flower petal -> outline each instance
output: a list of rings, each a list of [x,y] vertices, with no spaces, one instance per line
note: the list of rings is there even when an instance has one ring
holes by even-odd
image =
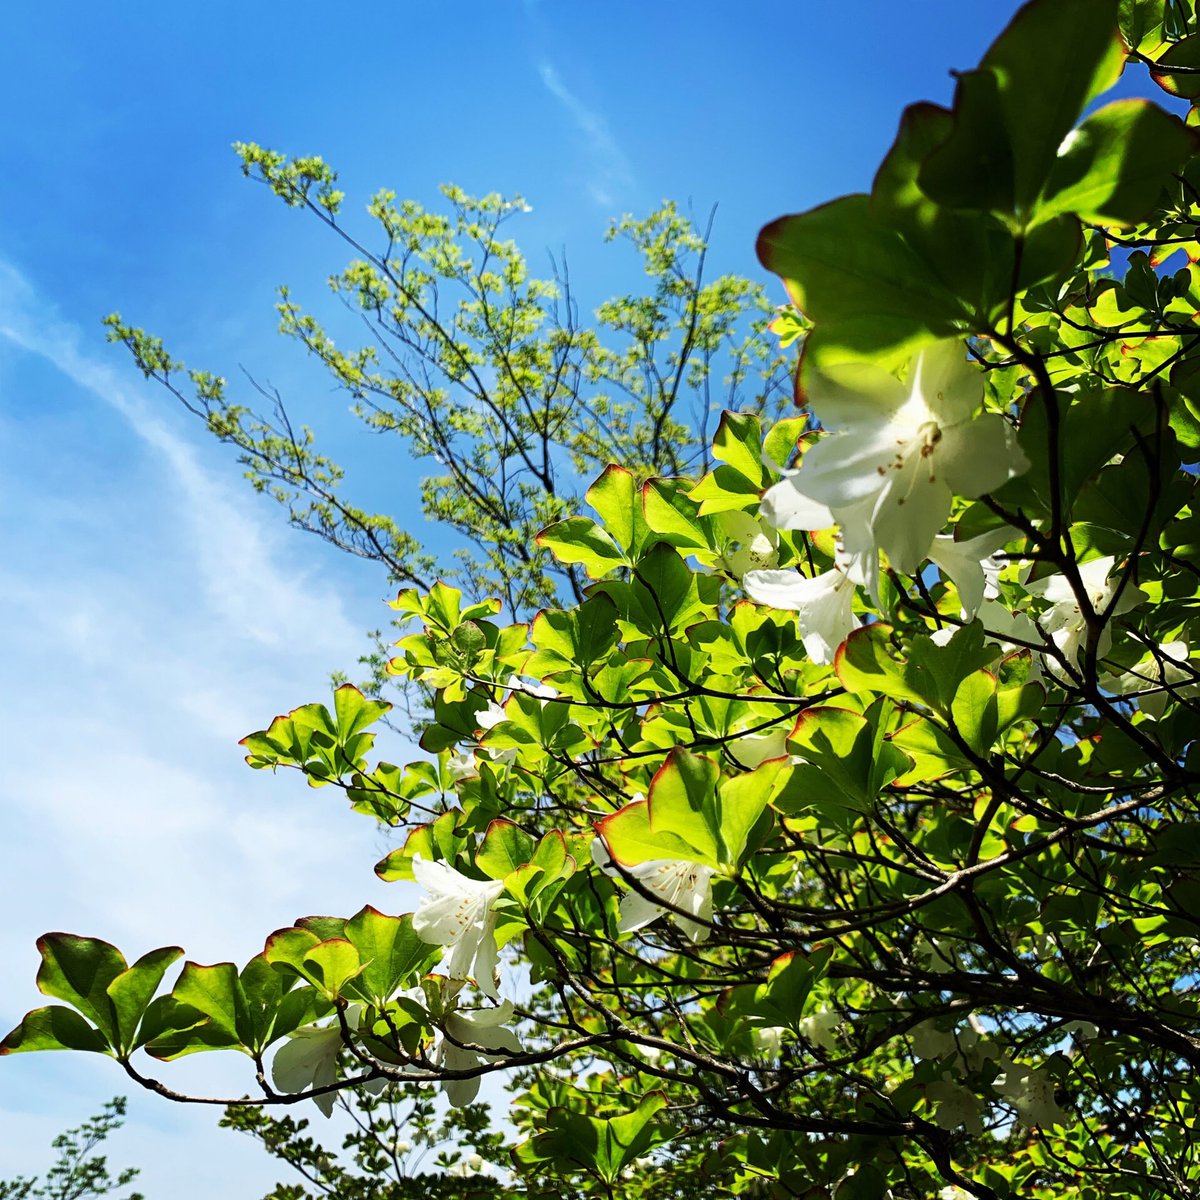
[[[1018,443],[1014,429],[999,414],[983,414],[970,422],[942,428],[942,437],[935,454],[938,469],[947,484],[956,494],[973,499],[997,489],[1010,479],[1026,472],[1031,465]]]
[[[904,402],[909,389],[892,374],[875,365],[862,362],[848,362],[809,372],[808,401],[819,415],[823,426],[831,430],[878,424],[889,419]]]
[[[992,595],[996,595],[994,581],[1000,566],[992,561],[991,556],[1015,536],[1015,530],[1006,526],[958,543],[951,535],[937,536],[929,552],[929,557],[954,585],[959,595],[962,619],[969,622],[974,618],[987,593],[990,575],[992,581]]]
[[[982,370],[969,359],[963,342],[956,339],[945,339],[927,347],[918,354],[913,363],[910,378],[910,390],[915,395],[920,395],[927,408],[939,425],[946,426],[970,421],[983,399],[984,381]]]
[[[878,426],[867,426],[826,436],[806,453],[801,468],[790,482],[806,496],[834,511],[851,506],[878,493],[895,461],[898,450],[911,439],[911,431],[888,424]]]
[[[812,530],[828,528],[834,523],[834,517],[827,507],[801,492],[799,484],[794,482],[799,473],[795,473],[765,491],[761,500],[760,515],[767,525],[779,530]]]
[[[894,569],[905,574],[915,573],[927,556],[936,534],[942,529],[950,512],[952,497],[949,488],[930,470],[927,459],[916,453],[910,453],[896,472],[890,476],[875,505],[870,524],[878,546],[886,553]]]

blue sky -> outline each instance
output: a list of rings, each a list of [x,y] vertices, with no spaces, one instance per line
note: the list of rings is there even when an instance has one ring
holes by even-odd
[[[99,5],[14,5],[0,50],[5,185],[0,194],[0,580],[7,618],[0,632],[9,683],[0,697],[7,752],[0,761],[1,1026],[37,1004],[35,936],[52,928],[108,937],[133,954],[178,940],[198,962],[253,955],[267,932],[307,912],[411,908],[411,894],[373,879],[379,836],[327,794],[246,770],[235,741],[280,711],[324,695],[328,671],[352,666],[366,630],[382,621],[383,577],[284,527],[279,511],[247,491],[232,460],[104,341],[99,318],[114,309],[160,335],[186,361],[234,377],[241,365],[278,388],[353,466],[354,440],[343,400],[275,330],[274,288],[287,281],[300,302],[321,303],[324,277],[342,263],[336,239],[242,178],[229,144],[243,138],[293,153],[320,153],[339,169],[352,211],[380,186],[434,205],[439,183],[525,194],[534,211],[510,227],[537,268],[565,245],[584,306],[639,284],[627,257],[601,240],[610,216],[646,212],[665,196],[719,210],[712,267],[758,276],[753,237],[764,221],[867,186],[907,101],[951,98],[950,68],[972,66],[1016,4],[991,0],[923,0],[908,4],[555,3],[546,0],[434,3]],[[141,1163],[147,1196],[255,1198],[280,1175],[245,1139],[215,1129],[216,1114],[131,1095],[131,1119],[111,1148],[113,1161]],[[78,1055],[9,1057],[0,1068],[0,1177],[46,1166],[49,1138],[127,1086],[113,1063]],[[238,1063],[212,1059],[169,1071],[180,1085],[237,1091],[246,1085]],[[396,452],[367,456],[361,485],[402,505]]]

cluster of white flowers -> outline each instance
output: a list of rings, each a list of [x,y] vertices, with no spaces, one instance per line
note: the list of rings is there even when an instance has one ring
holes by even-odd
[[[1056,1084],[1047,1069],[1017,1063],[1002,1054],[997,1043],[980,1038],[977,1028],[942,1029],[932,1019],[914,1027],[908,1034],[915,1055],[922,1060],[948,1060],[949,1069],[924,1088],[926,1100],[935,1106],[932,1119],[939,1127],[949,1130],[961,1127],[972,1133],[982,1133],[986,1102],[959,1080],[959,1072],[977,1072],[989,1059],[1000,1069],[991,1085],[995,1094],[1008,1102],[1015,1111],[1020,1122],[1029,1126],[1050,1126],[1070,1123],[1070,1115],[1059,1106],[1055,1098]],[[1089,1023],[1077,1023],[1080,1027],[1069,1031],[1084,1039],[1095,1034],[1095,1027],[1082,1028]]]
[[[1050,608],[1039,617],[1039,625],[1048,634],[1064,660],[1074,669],[1078,666],[1080,653],[1086,643],[1088,631],[1087,617],[1069,580],[1060,573],[1041,580],[1026,583],[1025,588],[1030,595],[1037,596],[1049,603]],[[1128,582],[1122,587],[1123,572],[1117,569],[1114,556],[1105,556],[1078,565],[1079,578],[1093,613],[1115,616],[1128,611],[1147,598],[1142,590]],[[1110,625],[1105,623],[1095,650],[1099,657],[1106,655],[1111,647],[1112,634]],[[1062,673],[1047,659],[1049,673],[1058,675]]]
[[[748,595],[757,602],[797,611],[807,652],[818,664],[831,662],[835,650],[856,625],[850,607],[856,585],[877,592],[881,552],[898,572],[914,573],[930,557],[958,588],[965,621],[973,618],[987,594],[989,558],[1012,534],[1008,529],[960,543],[939,535],[950,513],[953,495],[975,498],[992,491],[1030,467],[1010,424],[1000,414],[982,413],[983,375],[967,358],[962,342],[948,339],[928,347],[913,359],[906,383],[870,364],[848,364],[821,376],[813,385],[813,399],[828,434],[806,452],[801,466],[764,494],[761,511],[766,523],[785,530],[840,527],[840,546],[833,570],[809,579],[793,571],[754,568],[742,576]]]
[[[810,385],[812,401],[828,433],[806,451],[800,466],[764,493],[759,514],[769,529],[815,531],[838,526],[834,567],[812,577],[777,567],[777,543],[754,523],[747,524],[742,547],[727,565],[754,602],[796,612],[801,637],[811,661],[828,665],[858,622],[851,607],[857,587],[864,587],[877,602],[881,555],[900,573],[915,574],[928,559],[958,592],[961,621],[981,620],[988,639],[1005,649],[1046,647],[1034,660],[1033,678],[1046,674],[1059,681],[1078,666],[1088,635],[1088,617],[1070,580],[1061,574],[1023,583],[1027,597],[1044,605],[1036,619],[999,601],[1000,550],[1018,534],[1006,526],[960,541],[942,532],[955,496],[973,499],[993,491],[1030,467],[1012,426],[1001,414],[982,412],[983,376],[958,339],[947,339],[927,347],[912,360],[906,381],[866,363],[845,364],[814,375]],[[1153,718],[1160,715],[1169,697],[1200,695],[1200,674],[1188,664],[1189,648],[1168,642],[1126,672],[1101,678],[1102,687],[1117,695],[1138,696],[1140,709]],[[1093,612],[1106,617],[1095,651],[1102,659],[1112,647],[1110,621],[1147,599],[1111,555],[1079,564],[1079,582]],[[932,635],[939,644],[950,640],[958,626],[950,625]]]
[[[1190,647],[1183,641],[1172,641],[1160,644],[1123,674],[1106,676],[1100,682],[1107,691],[1126,697],[1136,697],[1140,711],[1155,721],[1161,717],[1170,698],[1190,699],[1200,695],[1200,668],[1190,663]]]
[[[479,1154],[473,1153],[450,1167],[447,1173],[450,1177],[465,1178],[471,1178],[484,1173],[488,1164]]]
[[[503,1026],[513,1017],[513,1002],[506,1000],[489,1008],[452,1008],[442,1018],[428,1057],[431,1064],[451,1072],[471,1071],[485,1063],[497,1062],[521,1049],[514,1033]],[[331,1086],[337,1082],[337,1060],[345,1046],[338,1021],[309,1025],[293,1032],[275,1055],[272,1065],[272,1079],[279,1091],[290,1094]],[[441,1083],[448,1102],[456,1108],[473,1102],[480,1088],[480,1075],[462,1078],[447,1078]],[[325,1117],[331,1116],[337,1092],[331,1091],[311,1097]],[[402,991],[398,997],[425,1009],[426,997],[420,985]],[[357,1028],[363,1008],[353,1004],[345,1011],[350,1028]],[[393,1145],[396,1155],[409,1153],[413,1144],[401,1139]],[[370,1092],[379,1093],[388,1080],[381,1078],[363,1085]]]
[[[1046,1070],[1022,1064],[1017,1064],[1006,1058],[1000,1061],[1005,1071],[996,1077],[992,1085],[995,1091],[1009,1102],[1016,1111],[1019,1121],[1024,1125],[1041,1127],[1070,1124],[1073,1117],[1059,1105],[1056,1099],[1056,1083]]]

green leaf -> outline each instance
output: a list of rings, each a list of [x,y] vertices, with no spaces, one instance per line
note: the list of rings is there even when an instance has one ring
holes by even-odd
[[[878,723],[859,713],[835,707],[815,707],[801,713],[787,743],[789,751],[805,761],[793,767],[774,802],[785,815],[815,809],[843,824],[838,811],[870,812],[884,788],[911,768],[913,760],[884,738]]]
[[[797,951],[789,951],[774,959],[770,966],[766,982],[754,988],[753,1009],[777,1024],[797,1029],[804,1012],[805,1002],[814,985],[822,976],[829,957],[828,952],[816,951],[808,957]]]
[[[322,939],[315,933],[299,927],[288,927],[276,931],[267,938],[264,951],[264,957],[267,962],[274,965],[285,965],[298,974],[303,974],[302,965],[309,951],[320,943]]]
[[[927,636],[917,635],[910,640],[907,677],[926,703],[944,713],[949,711],[962,683],[968,676],[993,662],[999,655],[999,648],[986,641],[982,622],[976,621],[957,630],[946,644],[940,646]]]
[[[568,851],[566,838],[559,830],[552,830],[541,839],[528,863],[508,875],[505,880],[506,891],[524,905],[533,905],[536,916],[542,918],[565,881],[576,871],[577,859]]]
[[[1110,388],[1076,399],[1062,394],[1055,399],[1060,409],[1059,462],[1060,494],[1065,513],[1069,517],[1087,482],[1118,454],[1125,454],[1136,445],[1138,437],[1152,434],[1158,419],[1152,398],[1132,389]],[[997,499],[1030,505],[1040,503],[1049,511],[1051,505],[1050,482],[1052,477],[1049,453],[1051,442],[1045,404],[1039,400],[1025,405],[1018,439],[1031,464],[1029,471],[998,490]]]
[[[886,366],[898,366],[929,342],[958,333],[969,325],[969,312],[959,298],[939,282],[925,262],[896,230],[883,226],[872,213],[867,195],[847,196],[802,214],[782,218],[763,228],[758,240],[758,255],[762,264],[782,277],[795,304],[816,326],[807,339],[803,362],[821,367],[856,358],[871,358]]]
[[[491,879],[500,880],[530,861],[534,848],[534,840],[510,820],[496,819],[489,824],[475,859],[475,865]]]
[[[675,549],[666,543],[661,542],[654,545],[636,564],[628,593],[631,602],[630,619],[636,621],[640,630],[653,636],[663,632],[676,633],[695,617],[701,606],[697,577]]]
[[[411,914],[396,917],[383,914],[368,905],[345,924],[346,937],[354,947],[363,966],[352,988],[376,1008],[383,1008],[396,992],[410,984],[412,980],[430,968],[440,955],[440,948],[424,942],[413,930]]]
[[[761,423],[757,415],[750,413],[739,413],[726,410],[722,414],[712,445],[713,457],[731,467],[760,488],[766,485],[768,479],[762,463],[761,445],[762,439]]]
[[[146,1038],[138,1039],[138,1027],[147,1008],[159,986],[167,969],[183,955],[182,948],[171,946],[148,952],[114,979],[106,989],[116,1022],[119,1056],[125,1057],[140,1045]]]
[[[887,1178],[880,1170],[869,1164],[859,1164],[852,1173],[843,1178],[833,1195],[833,1200],[882,1200],[889,1195]]]
[[[763,458],[769,463],[785,468],[796,450],[798,441],[808,427],[808,418],[804,416],[784,418],[774,424],[765,436],[762,451]]]
[[[738,510],[757,512],[761,490],[751,481],[728,465],[720,465],[701,479],[689,492],[690,498],[699,504],[698,515],[705,516],[716,513]]]
[[[1098,111],[1067,136],[1067,142],[1057,158],[1036,213],[1038,222],[1066,213],[1076,214],[1085,221],[1128,226],[1146,217],[1176,173],[1200,143],[1196,132],[1148,100],[1132,99],[1113,102]]]
[[[348,683],[337,688],[334,693],[336,718],[339,737],[343,744],[350,738],[375,722],[393,707],[387,702],[367,699],[359,689]]]
[[[341,996],[346,985],[360,975],[364,967],[356,948],[347,938],[330,938],[312,947],[304,957],[299,969],[300,974],[316,986],[327,999],[336,1000]]]
[[[224,1029],[195,1008],[178,1000],[172,995],[159,996],[149,1005],[143,1018],[140,1034],[144,1040],[146,1052],[158,1060],[168,1061],[193,1053],[221,1050],[238,1049],[248,1052],[251,1047],[243,1047],[239,1036]]]
[[[984,321],[1007,296],[1011,284],[1014,247],[1013,236],[989,216],[946,208],[932,201],[918,186],[919,171],[927,156],[945,141],[953,126],[952,115],[944,109],[927,103],[909,106],[903,114],[895,142],[876,175],[871,191],[871,211],[883,224],[900,232],[945,288],[965,298]]]
[[[1200,33],[1193,33],[1168,47],[1149,69],[1156,83],[1171,95],[1190,100],[1200,97],[1200,57]],[[1158,6],[1160,14],[1162,7],[1160,2]]]
[[[707,758],[682,749],[674,749],[651,782],[648,797],[651,830],[655,833],[671,833],[691,844],[714,865],[720,862],[720,822],[716,807],[716,784],[720,773],[717,764]]]
[[[49,933],[38,939],[38,947],[42,960],[37,976],[38,988],[46,995],[65,1001],[75,1007],[99,1029],[113,1046],[119,1045],[119,1034],[107,988],[128,968],[124,958],[114,946],[101,940],[62,933]]]
[[[625,556],[607,532],[593,521],[583,517],[571,517],[547,527],[535,539],[538,545],[550,551],[559,562],[582,565],[591,579],[601,579],[612,571],[627,564]]]
[[[718,828],[721,847],[721,862],[735,869],[741,862],[750,835],[763,813],[785,783],[790,766],[784,759],[771,759],[762,763],[752,771],[721,779],[717,793]]]
[[[404,880],[413,881],[411,861],[418,852],[425,860],[455,859],[468,841],[468,835],[460,829],[460,823],[464,818],[463,810],[455,808],[440,814],[433,822],[417,827],[411,831],[403,846],[388,854],[375,868],[376,874],[386,881]]]
[[[0,1040],[0,1055],[32,1051],[64,1049],[102,1053],[108,1053],[108,1043],[103,1034],[93,1027],[75,1010],[56,1005],[52,1005],[33,1010],[25,1015],[18,1026]]]
[[[835,670],[842,685],[851,693],[867,693],[887,695],[895,699],[923,702],[926,688],[919,679],[910,681],[911,670],[905,658],[895,641],[891,627],[879,621],[853,631],[835,653]]]
[[[711,760],[676,748],[653,778],[647,800],[632,802],[597,825],[616,861],[628,866],[659,858],[692,861],[716,867],[721,864],[720,821],[716,805],[716,784],[720,769]]]
[[[642,498],[647,528],[654,534],[674,546],[685,549],[710,548],[710,539],[705,530],[705,523],[699,515],[697,502],[689,497],[690,481],[678,479],[651,479],[642,487]]]
[[[221,1032],[238,1044],[242,1039],[247,1021],[237,969],[233,963],[225,962],[206,966],[187,961],[171,994],[179,1002],[203,1014]]]
[[[596,592],[572,610],[549,609],[539,612],[532,624],[531,639],[536,650],[524,666],[525,673],[541,677],[553,671],[575,666],[588,675],[593,665],[606,659],[615,646],[618,638],[617,609],[612,599],[602,592]]]
[[[1092,99],[1116,82],[1125,61],[1117,36],[1117,0],[1031,0],[1019,12],[988,51],[978,69],[960,75],[954,103],[954,128],[944,143],[926,159],[919,176],[920,188],[934,201],[949,207],[991,211],[1027,225],[1056,165],[1060,146]]]
[[[959,685],[950,708],[950,718],[954,727],[970,749],[981,757],[986,757],[995,741],[999,730],[999,718],[997,698],[997,679],[987,671],[980,670],[968,675]]]
[[[624,467],[614,464],[607,467],[585,494],[587,501],[599,515],[606,529],[619,546],[632,558],[640,552],[648,539],[641,502],[634,476]]]
[[[545,1115],[546,1130],[519,1144],[511,1152],[517,1167],[539,1167],[547,1163],[556,1173],[569,1174],[581,1171],[595,1176],[610,1185],[618,1181],[625,1167],[655,1147],[669,1141],[674,1134],[652,1125],[653,1118],[669,1103],[664,1092],[652,1092],[643,1098],[633,1112],[606,1119],[592,1117],[560,1107],[551,1108]]]
[[[1123,39],[1134,50],[1153,58],[1163,47],[1163,32],[1164,0],[1119,0],[1119,26]]]

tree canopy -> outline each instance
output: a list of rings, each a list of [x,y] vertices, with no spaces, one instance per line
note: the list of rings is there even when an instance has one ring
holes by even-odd
[[[302,917],[244,965],[187,963],[164,992],[179,947],[128,960],[99,938],[46,934],[37,984],[56,1003],[30,1012],[0,1050],[78,1049],[112,1055],[139,1084],[181,1100],[152,1062],[219,1049],[243,1053],[256,1096],[190,1098],[262,1109],[364,1088],[440,1085],[452,1106],[471,1104],[486,1073],[515,1071],[513,1193],[664,1197],[704,1185],[716,1194],[868,1198],[1189,1197],[1197,1190],[1198,934],[1196,469],[1200,459],[1200,137],[1149,99],[1102,99],[1124,71],[1142,71],[1175,98],[1200,97],[1200,32],[1192,5],[1170,0],[1031,0],[959,83],[952,108],[912,105],[869,191],[767,224],[757,250],[796,304],[773,323],[783,350],[798,346],[797,413],[777,420],[772,351],[742,317],[761,303],[748,284],[702,279],[703,240],[670,209],[619,226],[645,254],[655,294],[602,308],[600,326],[629,338],[621,352],[580,328],[564,283],[535,283],[497,228],[522,202],[451,194],[451,222],[380,195],[372,206],[388,242],[334,281],[372,323],[373,346],[343,353],[285,296],[282,321],[355,396],[369,425],[399,432],[447,473],[425,488],[426,508],[476,544],[446,577],[400,525],[340,499],[340,470],[283,417],[257,419],[201,372],[186,393],[163,344],[113,318],[113,333],[244,456],[256,485],[277,492],[297,523],[385,563],[403,586],[391,607],[407,627],[385,670],[430,692],[419,762],[378,762],[371,732],[390,704],[347,683],[243,739],[251,767],[294,770],[404,835],[375,871],[423,888],[414,913]],[[246,170],[335,225],[342,199],[326,164],[244,147]],[[708,438],[717,369],[733,398]],[[604,468],[581,495],[571,479]]]

